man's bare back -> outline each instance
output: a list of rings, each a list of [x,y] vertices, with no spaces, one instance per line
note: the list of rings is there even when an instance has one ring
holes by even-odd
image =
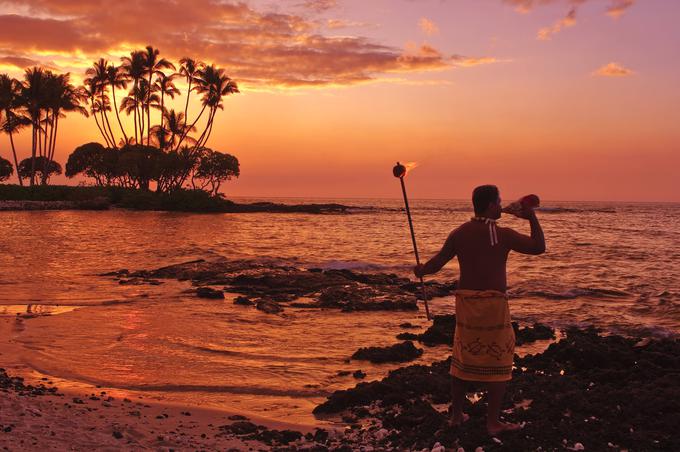
[[[460,268],[459,288],[475,290],[497,290],[503,292],[507,290],[506,267],[507,258],[510,251],[514,251],[525,254],[542,254],[545,250],[545,244],[542,231],[534,212],[525,214],[531,225],[531,237],[521,234],[510,228],[502,227],[496,227],[498,243],[493,245],[490,240],[489,226],[482,221],[472,220],[460,226],[450,234],[440,252],[429,261],[421,267],[423,274],[435,273],[440,269],[450,260],[457,256]]]
[[[498,244],[492,245],[489,236],[489,226],[483,222],[472,220],[454,230],[445,244],[447,254],[453,254],[458,257],[460,269],[459,288],[475,290],[494,290],[505,292],[507,288],[506,269],[507,258],[510,251],[514,251],[526,254],[539,254],[544,251],[544,246],[534,242],[530,237],[521,234],[510,228],[502,227],[496,227]]]

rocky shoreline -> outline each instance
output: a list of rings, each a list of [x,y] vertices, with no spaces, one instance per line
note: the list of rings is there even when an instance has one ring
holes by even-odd
[[[465,410],[471,415],[471,420],[459,427],[450,427],[448,421],[450,360],[437,362],[429,366],[409,366],[392,371],[384,380],[358,384],[355,388],[335,393],[315,409],[317,415],[341,414],[345,420],[353,419],[351,437],[371,442],[377,449],[394,450],[430,450],[437,442],[447,450],[532,450],[680,450],[680,440],[675,431],[680,422],[680,341],[671,339],[655,340],[600,335],[595,329],[570,329],[561,341],[552,344],[543,353],[516,358],[512,381],[508,384],[506,419],[523,424],[523,429],[494,438],[485,433],[485,398],[468,397]],[[471,385],[470,391],[482,390]]]
[[[194,209],[188,208],[179,209],[180,211],[202,213],[295,213],[318,214],[347,214],[350,207],[333,203],[325,204],[282,204],[267,202],[246,203],[242,204],[225,201],[219,208],[207,210],[199,208]],[[125,205],[119,205],[104,197],[82,200],[0,200],[0,211],[32,211],[55,210],[106,210],[117,208],[136,210],[167,211],[173,211],[177,209],[148,208],[137,208]]]
[[[317,419],[337,423],[338,429],[276,425],[236,413],[206,412],[194,407],[167,408],[103,391],[64,395],[49,382],[32,386],[0,369],[1,412],[11,414],[0,421],[0,443],[15,448],[75,446],[77,450],[92,447],[219,450],[335,451],[415,450],[436,452],[541,450],[546,451],[619,451],[680,450],[680,439],[674,431],[680,420],[680,339],[624,338],[592,329],[569,329],[562,335],[543,324],[521,325],[513,322],[518,346],[539,341],[548,346],[542,353],[515,356],[515,368],[506,394],[504,418],[523,425],[522,430],[491,437],[485,432],[485,388],[470,384],[465,409],[471,420],[459,426],[450,426],[450,358],[427,365],[407,365],[423,353],[423,347],[450,347],[455,329],[455,315],[439,315],[425,331],[420,332],[410,323],[402,323],[392,346],[359,348],[351,359],[378,363],[405,363],[380,380],[358,382],[354,387],[334,392],[313,410]],[[197,260],[150,270],[133,271],[124,269],[100,275],[123,284],[156,285],[170,279],[192,282],[191,295],[218,300],[229,298],[242,309],[257,309],[276,316],[292,308],[331,309],[361,315],[364,310],[417,310],[418,285],[398,275],[275,265],[251,261],[222,259],[215,261]],[[437,296],[453,295],[456,284],[428,283],[428,293]],[[366,376],[359,371],[353,376],[360,381]]]
[[[485,432],[483,388],[471,385],[466,408],[472,419],[459,428],[448,425],[450,394],[449,360],[423,365],[405,366],[393,371],[383,380],[358,383],[354,388],[336,392],[314,410],[315,415],[340,419],[349,425],[345,433],[316,436],[316,450],[356,450],[362,447],[375,450],[510,450],[680,450],[680,440],[673,432],[680,421],[680,341],[673,339],[656,340],[605,335],[593,329],[569,329],[563,339],[555,342],[555,332],[548,326],[540,324],[521,326],[513,322],[518,346],[538,340],[554,341],[543,353],[515,358],[516,368],[508,388],[505,415],[507,419],[525,425],[521,431],[492,438]],[[284,310],[288,306],[358,311],[377,309],[417,309],[418,286],[408,279],[389,274],[360,273],[347,270],[304,269],[242,261],[210,262],[199,260],[148,271],[129,272],[125,270],[108,275],[121,279],[161,280],[167,278],[192,281],[196,292],[208,289],[223,296],[225,292],[240,294],[237,303],[256,306],[265,301]],[[374,363],[407,362],[418,357],[423,352],[414,342],[430,347],[451,345],[455,326],[455,315],[436,316],[432,326],[422,333],[411,332],[412,325],[404,324],[402,332],[395,332],[397,343],[389,347],[371,347],[357,351],[352,359],[366,359]],[[429,282],[427,291],[434,296],[452,295],[457,285]],[[293,447],[284,450],[307,450]]]
[[[191,282],[194,287],[191,291],[199,297],[221,299],[225,292],[240,294],[233,303],[245,306],[259,306],[262,310],[280,313],[287,307],[339,309],[345,312],[395,310],[409,311],[418,309],[417,301],[421,296],[420,287],[408,279],[392,274],[355,272],[348,270],[325,270],[317,268],[301,268],[279,265],[274,265],[242,260],[225,260],[207,261],[202,259],[150,270],[131,271],[124,269],[100,275],[113,278],[121,284],[159,284],[164,278]],[[428,297],[440,297],[454,294],[456,283],[446,284],[427,282]]]
[[[354,388],[335,392],[313,411],[317,417],[338,419],[347,425],[344,430],[316,428],[305,431],[262,424],[238,414],[202,413],[195,407],[171,408],[115,395],[106,391],[65,395],[49,382],[32,386],[0,369],[0,390],[4,415],[0,427],[0,443],[16,448],[73,445],[78,449],[88,447],[150,447],[160,451],[186,447],[200,450],[351,451],[359,450],[465,451],[567,450],[620,451],[680,450],[680,439],[675,433],[680,417],[680,341],[671,339],[655,340],[603,335],[593,329],[570,329],[562,340],[552,343],[543,353],[515,358],[516,368],[508,388],[503,417],[508,420],[522,424],[522,430],[490,438],[485,429],[485,397],[480,386],[470,385],[465,408],[472,418],[461,426],[453,427],[449,424],[450,384],[449,359],[428,365],[414,365],[397,368],[382,380],[358,383]]]

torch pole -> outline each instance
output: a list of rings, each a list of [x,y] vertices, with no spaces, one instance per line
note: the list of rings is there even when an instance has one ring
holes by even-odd
[[[412,241],[417,265],[420,265],[420,261],[416,241],[411,215],[403,176],[399,177],[403,194],[405,206],[406,211],[411,234]],[[426,313],[427,319],[430,320],[430,315],[426,291],[424,281],[422,275],[420,279],[422,295],[424,302]]]

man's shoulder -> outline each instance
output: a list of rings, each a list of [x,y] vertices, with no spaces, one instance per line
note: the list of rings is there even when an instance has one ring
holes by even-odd
[[[469,231],[470,224],[471,226],[472,221],[468,221],[466,222],[461,224],[457,227],[451,231],[450,236],[458,236],[462,234],[465,234],[468,229]]]

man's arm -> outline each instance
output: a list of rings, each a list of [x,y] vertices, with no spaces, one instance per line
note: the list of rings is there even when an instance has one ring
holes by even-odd
[[[454,241],[454,231],[449,235],[442,248],[438,253],[427,262],[414,268],[414,274],[419,278],[424,276],[424,275],[436,273],[449,261],[455,257],[456,253]]]
[[[532,210],[527,213],[525,218],[529,220],[531,229],[531,237],[519,233],[511,229],[505,229],[509,248],[520,253],[525,254],[538,255],[544,253],[546,249],[545,241],[543,231],[534,211]]]

